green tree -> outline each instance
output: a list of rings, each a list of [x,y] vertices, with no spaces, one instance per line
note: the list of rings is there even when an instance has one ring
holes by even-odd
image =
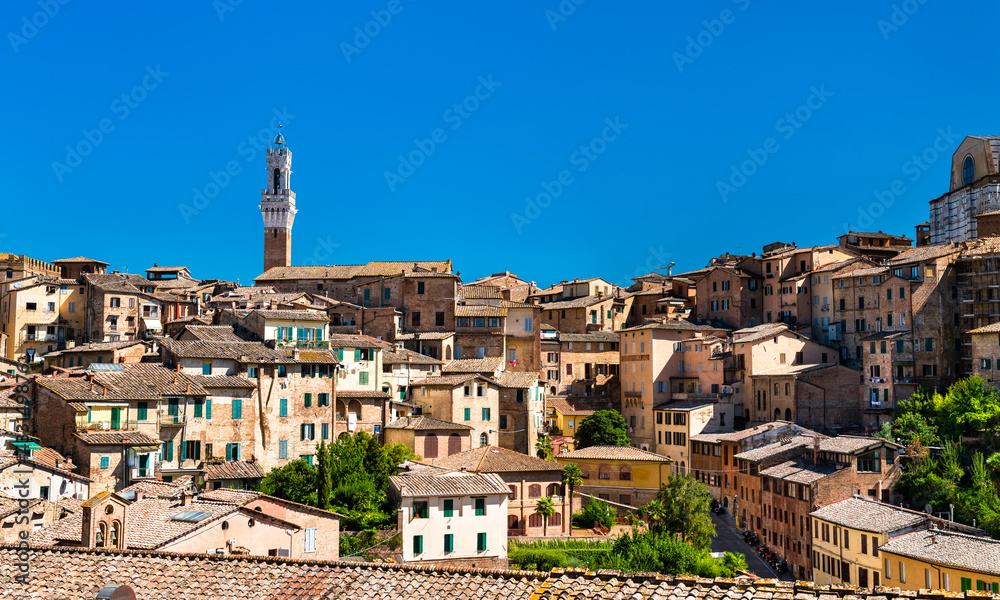
[[[543,518],[543,536],[547,536],[547,525],[550,517],[557,512],[553,500],[547,497],[543,497],[538,499],[536,503],[536,510]]]
[[[316,491],[317,469],[302,459],[295,459],[282,467],[273,469],[264,477],[259,486],[260,491],[269,495],[299,503],[313,506],[317,506],[317,495]]]
[[[706,486],[690,477],[677,475],[672,475],[666,484],[662,484],[656,498],[663,506],[662,530],[667,533],[682,535],[698,548],[707,548],[715,534],[715,527],[710,515],[711,496]]]
[[[623,416],[616,411],[610,410],[598,411],[591,415],[586,417],[580,422],[574,437],[576,450],[594,446],[627,446],[631,444],[627,434],[628,426]]]
[[[586,528],[594,527],[594,522],[598,523],[604,527],[610,529],[614,524],[616,513],[608,504],[596,498],[592,498],[590,502],[584,506],[581,512],[574,516],[579,526]]]
[[[321,440],[321,442],[317,448],[317,499],[318,507],[327,510],[331,510],[331,496],[333,491],[330,459],[330,453],[325,441]]]
[[[978,376],[973,376],[958,381],[950,386],[938,411],[941,427],[941,434],[949,439],[966,435],[995,434],[1000,432],[1000,396],[990,383]]]
[[[906,446],[912,445],[916,440],[925,446],[933,446],[941,443],[936,429],[921,412],[910,411],[902,413],[891,422],[885,423],[876,436]]]
[[[538,439],[535,445],[536,456],[547,460],[553,457],[553,449],[550,436],[544,435]]]

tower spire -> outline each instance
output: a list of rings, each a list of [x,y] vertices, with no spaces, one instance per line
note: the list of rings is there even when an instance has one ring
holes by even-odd
[[[260,207],[264,223],[264,272],[272,268],[291,265],[291,237],[294,218],[297,211],[295,205],[295,194],[290,187],[291,165],[291,153],[281,132],[282,126],[279,122],[279,131],[272,140],[266,154],[267,187],[262,189]]]

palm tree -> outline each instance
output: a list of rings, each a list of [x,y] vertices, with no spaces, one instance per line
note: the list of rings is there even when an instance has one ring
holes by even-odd
[[[638,512],[639,516],[645,518],[647,527],[652,533],[658,533],[662,529],[666,514],[665,506],[658,500],[653,500],[640,508]]]
[[[543,497],[538,499],[536,503],[536,512],[543,517],[543,536],[547,536],[547,524],[549,519],[556,511],[555,505],[551,498],[547,497]]]
[[[569,531],[570,536],[572,536],[572,520],[573,498],[573,493],[576,486],[581,485],[583,480],[582,476],[582,472],[579,466],[575,464],[568,464],[564,466],[562,474],[562,482],[569,487],[569,493],[567,499],[568,500],[570,516]]]

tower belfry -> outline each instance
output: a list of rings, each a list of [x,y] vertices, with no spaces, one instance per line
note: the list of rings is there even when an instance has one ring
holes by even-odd
[[[292,228],[296,212],[295,203],[295,195],[290,186],[291,164],[291,153],[279,131],[267,151],[267,187],[262,190],[260,207],[264,223],[264,272],[274,267],[291,266],[291,258]]]

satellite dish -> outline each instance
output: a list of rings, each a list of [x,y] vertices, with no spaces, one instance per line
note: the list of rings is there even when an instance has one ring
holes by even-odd
[[[21,288],[21,284],[20,282],[16,282],[12,285],[14,289],[18,289]]]
[[[932,513],[933,509],[932,505],[929,503],[925,505],[924,510],[925,513],[930,514]]]

